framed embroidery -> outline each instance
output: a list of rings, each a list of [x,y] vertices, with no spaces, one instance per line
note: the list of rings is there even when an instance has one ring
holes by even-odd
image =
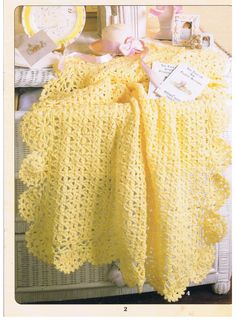
[[[212,34],[206,33],[202,33],[201,36],[201,41],[202,47],[203,49],[212,48],[214,44],[214,38]]]
[[[200,30],[200,16],[198,15],[192,15],[176,14],[173,19],[172,28],[172,43],[173,45],[182,46],[189,46],[189,41],[193,35],[199,34]]]

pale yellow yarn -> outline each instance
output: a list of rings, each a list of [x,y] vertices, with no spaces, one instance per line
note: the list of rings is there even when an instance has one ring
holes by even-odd
[[[20,171],[20,178],[29,188],[20,196],[19,209],[23,218],[31,224],[26,234],[27,248],[41,260],[54,265],[58,270],[68,273],[75,271],[86,261],[95,265],[106,264],[118,259],[125,283],[131,287],[137,286],[140,292],[146,280],[169,301],[175,301],[179,299],[190,282],[201,282],[210,270],[215,258],[215,243],[221,240],[226,232],[226,220],[216,212],[224,204],[230,193],[229,184],[221,174],[231,162],[231,147],[219,136],[227,127],[222,74],[225,62],[222,56],[214,52],[172,47],[157,47],[149,45],[148,65],[157,60],[170,63],[187,62],[210,78],[209,87],[193,102],[172,102],[164,98],[155,100],[147,98],[148,79],[142,68],[139,57],[119,57],[106,64],[91,64],[78,59],[67,59],[63,73],[58,72],[58,78],[50,81],[45,87],[40,99],[24,117],[21,124],[22,138],[33,152],[23,161]]]

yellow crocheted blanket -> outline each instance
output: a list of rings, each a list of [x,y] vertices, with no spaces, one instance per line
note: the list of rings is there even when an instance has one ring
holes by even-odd
[[[231,162],[231,147],[219,136],[227,127],[223,73],[226,59],[220,54],[207,50],[192,50],[174,47],[157,47],[149,44],[149,54],[146,60],[149,65],[155,61],[177,64],[184,62],[196,68],[210,79],[210,83],[199,98],[191,102],[171,102],[165,98],[147,99],[148,78],[142,68],[139,57],[118,57],[107,63],[101,64],[88,63],[80,59],[67,59],[63,73],[58,71],[58,77],[48,82],[43,91],[40,99],[24,117],[21,126],[22,138],[32,151],[23,161],[20,171],[20,178],[29,187],[19,198],[20,215],[31,225],[25,236],[29,251],[41,260],[54,265],[59,270],[69,274],[87,262],[97,265],[107,264],[118,259],[124,280],[129,287],[137,287],[141,293],[143,284],[147,282],[169,301],[177,301],[191,282],[199,283],[207,275],[214,261],[215,253],[215,243],[222,239],[228,229],[225,220],[218,212],[230,194],[229,184],[221,174]]]

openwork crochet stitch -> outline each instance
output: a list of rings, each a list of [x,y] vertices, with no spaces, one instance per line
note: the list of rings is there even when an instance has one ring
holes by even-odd
[[[129,287],[137,287],[141,293],[143,284],[147,282],[169,301],[178,301],[191,281],[197,283],[203,280],[210,270],[215,258],[215,243],[223,238],[227,230],[225,219],[217,211],[226,201],[230,193],[229,184],[221,174],[231,162],[231,147],[219,136],[227,128],[227,116],[225,112],[225,98],[222,73],[225,65],[225,58],[216,52],[149,45],[147,64],[158,61],[176,64],[186,62],[210,78],[210,82],[206,90],[194,102],[171,102],[165,98],[147,99],[148,78],[142,68],[139,56],[129,57],[119,57],[107,63],[101,64],[88,63],[78,58],[68,59],[63,72],[58,72],[58,77],[47,82],[40,99],[24,117],[21,126],[22,138],[32,151],[21,164],[20,178],[29,187],[20,197],[19,204],[20,214],[30,225],[25,237],[29,251],[41,260],[54,265],[57,269],[66,273],[73,272],[87,262],[97,265],[106,264],[118,259],[124,280]]]

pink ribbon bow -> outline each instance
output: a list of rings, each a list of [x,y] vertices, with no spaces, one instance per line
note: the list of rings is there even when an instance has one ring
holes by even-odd
[[[88,62],[93,63],[104,63],[110,61],[114,57],[118,55],[130,56],[136,54],[142,54],[140,53],[146,54],[147,50],[144,45],[143,41],[135,39],[134,37],[130,36],[121,44],[116,42],[105,40],[100,40],[93,43],[89,46],[92,51],[97,54],[105,53],[107,54],[97,56],[78,52],[74,52],[66,55],[64,54],[61,58],[58,64],[58,68],[63,71],[64,66],[64,62],[66,58],[73,57],[78,57]]]
[[[130,56],[136,54],[142,53],[143,52],[145,47],[143,41],[135,39],[134,37],[128,37],[124,42],[124,43],[119,46],[119,51],[125,56]]]

